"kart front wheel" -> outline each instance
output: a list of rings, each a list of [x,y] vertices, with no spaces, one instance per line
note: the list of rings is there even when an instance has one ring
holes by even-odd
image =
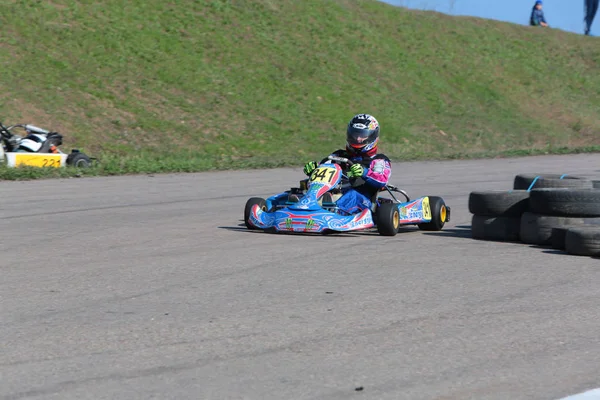
[[[248,229],[255,230],[260,229],[251,224],[249,220],[251,211],[254,205],[258,205],[263,211],[267,211],[266,206],[266,202],[264,198],[254,197],[249,199],[246,203],[244,211],[244,221],[245,225]]]
[[[431,212],[431,221],[427,223],[418,224],[419,229],[426,231],[440,231],[443,227],[448,219],[449,213],[449,209],[446,205],[444,201],[441,197],[429,196],[429,201]]]
[[[376,212],[377,216],[377,229],[379,233],[384,236],[395,236],[398,232],[400,216],[399,218],[399,211],[397,205],[393,203],[382,203],[378,208]]]

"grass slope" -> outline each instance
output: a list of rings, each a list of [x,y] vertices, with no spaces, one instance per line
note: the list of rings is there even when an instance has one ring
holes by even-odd
[[[77,147],[101,158],[101,166],[93,173],[192,171],[220,168],[295,165],[321,157],[344,143],[345,124],[357,111],[375,114],[382,126],[382,150],[396,160],[566,151],[571,148],[598,150],[600,95],[600,50],[597,39],[554,30],[538,29],[495,21],[408,10],[369,0],[184,0],[173,2],[158,0],[8,0],[0,3],[0,110],[0,120],[6,123],[28,122],[64,133],[66,149]],[[20,172],[1,172],[7,178],[19,176]]]

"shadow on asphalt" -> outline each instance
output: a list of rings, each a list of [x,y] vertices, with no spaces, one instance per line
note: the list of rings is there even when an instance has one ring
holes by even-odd
[[[471,233],[471,225],[459,225],[453,228],[444,228],[440,231],[434,232],[430,232],[424,231],[423,233],[428,236],[452,237],[459,238],[465,238],[473,240]]]
[[[366,236],[380,236],[378,232],[374,229],[370,230],[342,233],[343,232],[326,234],[318,233],[294,232],[265,232],[257,230],[248,230],[243,222],[235,226],[220,226],[217,228],[222,229],[250,234],[266,234],[296,237],[302,236],[339,237],[348,238]],[[417,227],[407,226],[400,229],[396,237],[406,234],[413,233],[419,231],[428,236],[452,237],[457,238],[464,238],[474,240],[471,235],[471,225],[458,225],[453,228],[448,228],[435,232],[420,231]],[[542,253],[549,254],[572,257],[582,257],[570,254],[563,250],[553,249],[547,246],[533,245],[527,245],[521,242],[505,242],[508,243],[521,243],[533,249],[541,250]],[[590,257],[596,259],[600,259],[600,257]]]
[[[542,252],[543,253],[556,255],[570,257],[584,257],[589,258],[596,259],[600,260],[600,256],[584,256],[573,254],[568,253],[564,250],[554,249],[548,249],[547,247],[539,246],[530,246],[530,247],[539,249],[543,249]]]
[[[345,237],[370,236],[380,236],[380,234],[374,229],[362,231],[348,232],[345,233],[339,232],[325,234],[319,233],[295,232],[280,232],[276,233],[272,232],[265,232],[258,230],[248,230],[244,223],[241,223],[236,226],[220,226],[217,228],[237,232],[241,232],[253,234],[272,234],[296,236],[310,236]],[[420,232],[426,235],[448,237],[454,237],[471,239],[471,225],[461,225],[454,228],[447,228],[437,232],[432,232],[422,231],[416,227],[410,226],[402,227],[400,228],[396,237],[405,234]]]
[[[461,225],[454,228],[446,229],[436,232],[427,232],[424,234],[435,236],[465,238],[480,241],[486,241],[482,239],[473,239],[471,235],[471,225]],[[500,243],[506,243],[521,244],[530,248],[533,249],[541,250],[542,253],[562,256],[589,257],[587,256],[579,256],[570,254],[563,250],[555,249],[551,248],[551,246],[526,244],[520,241],[497,241]],[[594,258],[600,259],[600,257],[591,257]],[[493,240],[487,240],[487,241],[494,242]]]
[[[237,232],[241,232],[249,234],[265,234],[291,236],[304,236],[337,237],[343,237],[348,238],[366,236],[382,236],[374,229],[350,232],[332,232],[324,234],[322,233],[298,232],[266,232],[259,230],[250,230],[244,225],[243,220],[239,220],[243,222],[235,226],[219,226],[216,228]],[[396,237],[420,230],[417,228],[407,227],[400,229]]]
[[[236,226],[221,226],[217,227],[220,229],[224,229],[234,231],[240,231],[253,232],[246,227],[245,224],[241,223]]]
[[[347,237],[345,238],[355,237],[360,235],[362,236],[371,234],[371,232],[339,233],[334,233],[324,234],[320,233],[300,232],[271,232],[259,230],[251,230],[247,228],[243,222],[235,226],[220,226],[216,228],[237,232],[242,232],[246,234],[256,234],[286,236],[306,236],[335,237]]]
[[[541,249],[542,251],[542,253],[549,254],[567,256],[572,256],[572,255],[563,250],[553,249],[549,249],[545,247],[539,246],[529,246],[536,249]]]
[[[529,247],[533,249],[541,250],[542,253],[562,256],[573,257],[582,257],[600,259],[600,257],[588,256],[584,256],[575,254],[571,254],[567,252],[563,249],[555,249],[553,248],[549,245],[526,245]]]

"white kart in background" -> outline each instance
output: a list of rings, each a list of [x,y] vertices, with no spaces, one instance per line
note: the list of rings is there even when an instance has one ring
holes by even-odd
[[[28,124],[18,124],[7,127],[0,122],[0,163],[5,162],[8,167],[28,166],[41,167],[58,167],[73,166],[83,168],[91,166],[91,159],[86,154],[74,149],[69,154],[62,152],[59,148],[62,143],[63,136],[59,133],[50,131]],[[25,135],[21,136],[12,132],[15,128],[20,128],[25,131]]]

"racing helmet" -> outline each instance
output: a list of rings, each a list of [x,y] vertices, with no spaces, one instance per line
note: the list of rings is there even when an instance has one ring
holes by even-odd
[[[376,154],[380,128],[377,120],[372,115],[366,114],[356,114],[349,123],[347,128],[346,143],[347,150],[351,153],[365,154],[371,156]]]
[[[32,152],[37,152],[42,146],[46,139],[43,135],[33,134],[29,134],[20,141],[17,151]]]

